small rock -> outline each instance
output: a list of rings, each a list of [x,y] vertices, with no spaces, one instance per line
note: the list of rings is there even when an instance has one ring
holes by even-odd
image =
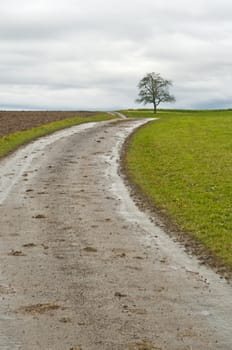
[[[124,294],[123,294],[119,292],[115,292],[115,295],[114,293],[115,297],[123,298],[121,297],[125,297],[128,295]]]
[[[92,252],[93,253],[97,252],[97,249],[92,247],[85,247],[83,250],[87,252]]]
[[[28,244],[24,244],[23,247],[30,248],[37,246],[33,243],[26,243]]]
[[[72,320],[68,317],[62,317],[59,321],[59,322],[64,323],[70,323],[71,321]]]
[[[38,215],[32,217],[36,219],[41,219],[46,218],[46,216],[42,214],[38,214]]]
[[[13,256],[25,256],[25,254],[21,251],[10,250],[12,251],[8,253],[8,255]]]

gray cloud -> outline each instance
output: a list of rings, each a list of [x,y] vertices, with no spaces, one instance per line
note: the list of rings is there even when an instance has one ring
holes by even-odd
[[[232,75],[231,64],[232,46],[231,42],[232,26],[231,18],[232,4],[227,0],[216,1],[202,0],[189,1],[179,0],[131,0],[125,1],[117,0],[41,0],[37,2],[26,0],[2,0],[0,6],[1,15],[0,30],[0,107],[4,108],[105,109],[135,107],[134,101],[137,94],[137,82],[148,72],[155,71],[161,73],[164,77],[172,79],[174,83],[173,90],[177,100],[174,106],[180,108],[229,107],[232,96],[230,89]]]

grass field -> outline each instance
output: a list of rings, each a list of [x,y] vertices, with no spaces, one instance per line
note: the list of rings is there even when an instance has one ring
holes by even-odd
[[[129,147],[125,161],[129,177],[156,206],[163,211],[172,222],[177,224],[183,230],[194,237],[230,267],[232,267],[232,111],[203,111],[195,112],[163,111],[155,116],[161,118],[142,128],[134,134],[129,143]],[[153,112],[142,112],[124,111],[128,116],[145,117],[153,116]]]
[[[39,137],[47,135],[51,133],[65,128],[84,123],[91,122],[97,122],[99,121],[113,119],[114,117],[106,113],[97,113],[96,115],[89,117],[79,117],[67,118],[62,120],[56,121],[37,127],[33,128],[29,130],[16,132],[2,137],[0,137],[0,158],[5,156],[16,149],[20,146],[26,143]]]

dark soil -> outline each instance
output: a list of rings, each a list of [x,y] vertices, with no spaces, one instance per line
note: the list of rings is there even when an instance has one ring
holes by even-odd
[[[86,117],[93,116],[96,112],[86,112],[64,111],[0,111],[0,137],[9,134],[13,133],[17,131],[27,130],[41,125],[60,120],[68,118],[77,117]]]

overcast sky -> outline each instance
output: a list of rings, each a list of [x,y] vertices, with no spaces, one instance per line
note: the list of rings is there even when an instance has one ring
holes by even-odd
[[[138,107],[134,102],[137,96],[137,83],[148,72],[158,72],[164,77],[173,81],[171,92],[176,96],[176,103],[162,106],[174,108],[232,108],[232,0],[80,0],[0,0],[0,27],[0,109],[85,109],[111,109]]]

